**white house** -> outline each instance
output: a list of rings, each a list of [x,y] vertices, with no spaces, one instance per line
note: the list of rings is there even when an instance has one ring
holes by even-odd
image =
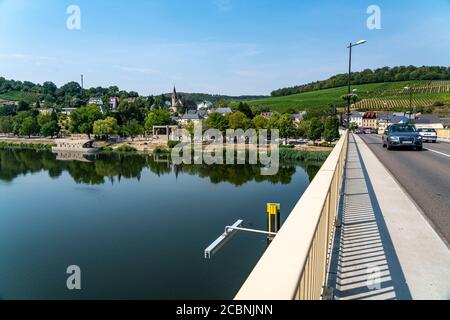
[[[360,128],[363,127],[363,120],[364,112],[353,112],[350,116],[350,123],[353,123],[357,125],[359,129]]]
[[[197,110],[206,110],[212,107],[213,104],[211,102],[207,101],[204,101],[198,104],[197,105]]]
[[[103,105],[103,101],[99,98],[95,97],[93,97],[89,99],[88,104],[95,104],[99,106],[102,106]]]

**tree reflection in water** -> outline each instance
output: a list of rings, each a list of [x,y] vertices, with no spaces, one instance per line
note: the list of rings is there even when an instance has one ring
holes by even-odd
[[[198,176],[202,178],[209,178],[211,182],[215,184],[225,182],[240,186],[252,181],[259,182],[266,181],[275,184],[289,184],[298,166],[303,167],[307,173],[311,182],[323,163],[309,162],[280,161],[280,168],[278,174],[273,176],[264,176],[260,174],[260,166],[254,165],[173,165],[168,157],[161,156],[130,154],[99,154],[86,158],[90,161],[58,161],[56,155],[48,151],[41,151],[13,149],[0,149],[0,180],[10,182],[19,176],[43,171],[47,171],[50,177],[57,178],[64,172],[68,172],[76,183],[83,184],[99,185],[110,181],[111,183],[118,182],[123,178],[140,180],[142,171],[147,169],[158,176],[169,174],[185,174]]]

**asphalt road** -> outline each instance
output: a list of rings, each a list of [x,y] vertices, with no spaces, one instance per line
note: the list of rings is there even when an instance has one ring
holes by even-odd
[[[434,144],[430,143],[426,143],[422,152],[411,150],[395,150],[389,151],[382,147],[382,141],[381,136],[377,135],[359,135],[368,145],[378,158],[393,175],[416,203],[422,210],[434,228],[447,244],[448,247],[450,243],[450,143],[442,142]]]

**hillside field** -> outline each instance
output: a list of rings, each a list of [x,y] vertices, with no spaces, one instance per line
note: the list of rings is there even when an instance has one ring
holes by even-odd
[[[405,100],[409,106],[409,92],[404,89],[406,87],[411,87],[413,91],[413,99],[416,106],[426,107],[431,105],[436,102],[441,102],[445,104],[450,104],[450,81],[403,81],[401,82],[379,83],[359,85],[352,86],[352,90],[355,89],[360,101],[360,106],[375,109],[387,109],[391,106],[396,107],[405,105]],[[345,101],[341,99],[343,95],[347,94],[347,87],[339,87],[279,97],[271,97],[253,100],[244,101],[257,109],[270,109],[271,111],[286,112],[293,110],[308,110],[316,108],[326,107],[332,105],[339,108],[345,106]]]

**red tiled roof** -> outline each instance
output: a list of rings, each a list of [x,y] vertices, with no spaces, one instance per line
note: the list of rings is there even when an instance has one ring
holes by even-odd
[[[363,119],[376,119],[377,117],[377,113],[375,112],[366,112],[363,117]]]

